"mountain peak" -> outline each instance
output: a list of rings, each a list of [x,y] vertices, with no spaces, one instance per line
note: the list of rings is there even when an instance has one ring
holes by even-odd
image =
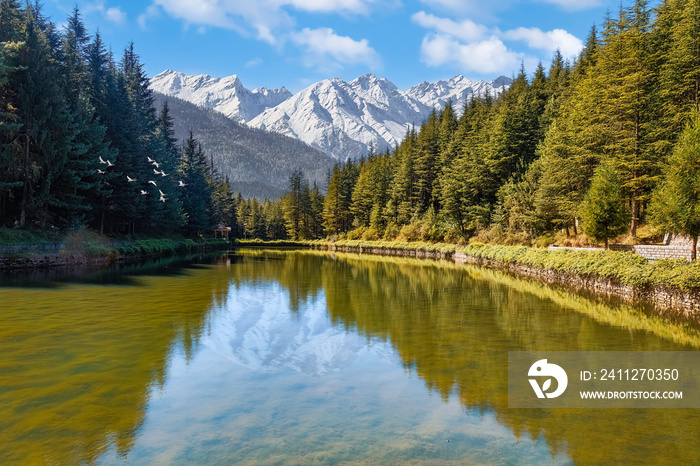
[[[248,90],[236,74],[222,78],[213,78],[209,75],[188,76],[178,71],[167,70],[155,76],[150,81],[151,89],[160,93],[180,98],[204,107],[214,109],[237,121],[247,122],[268,108],[273,107],[290,97],[291,93],[285,89],[270,90],[268,89],[252,91]]]
[[[175,96],[207,108],[213,108],[234,119],[245,122],[252,127],[276,132],[299,139],[339,160],[359,157],[366,154],[370,146],[379,151],[393,147],[401,141],[409,128],[425,121],[433,110],[441,110],[450,101],[456,110],[463,108],[465,102],[473,95],[497,94],[510,84],[511,80],[502,76],[490,82],[470,80],[461,75],[431,83],[424,82],[404,92],[399,90],[391,81],[369,72],[348,82],[339,77],[322,80],[293,95],[285,88],[273,89],[261,87],[251,91],[245,88],[236,75],[221,79],[201,76],[191,77],[167,70],[151,79],[151,87],[162,93]]]

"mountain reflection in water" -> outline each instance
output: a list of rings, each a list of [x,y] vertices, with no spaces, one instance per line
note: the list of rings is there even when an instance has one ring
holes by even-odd
[[[590,299],[492,271],[448,263],[311,252],[238,251],[199,268],[180,268],[173,274],[129,272],[129,280],[110,285],[72,284],[53,289],[1,288],[3,326],[0,330],[0,461],[4,463],[189,463],[236,462],[275,463],[403,462],[450,463],[666,463],[671,456],[684,464],[700,462],[700,446],[696,443],[700,420],[696,410],[514,409],[507,408],[507,351],[614,350],[696,351],[700,344],[698,329],[647,316],[641,307]]]

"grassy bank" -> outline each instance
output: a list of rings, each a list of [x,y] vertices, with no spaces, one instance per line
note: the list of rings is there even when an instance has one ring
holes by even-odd
[[[682,260],[666,260],[650,261],[638,255],[628,252],[606,251],[584,251],[563,249],[554,251],[545,249],[522,246],[510,246],[475,243],[466,246],[442,243],[345,240],[330,242],[323,240],[311,241],[241,242],[240,245],[263,246],[273,246],[281,245],[292,246],[299,245],[318,248],[347,248],[367,250],[382,249],[429,252],[437,252],[450,256],[456,253],[504,264],[520,264],[535,268],[553,271],[564,274],[569,274],[614,280],[622,284],[642,288],[658,286],[689,292],[700,292],[700,263],[693,263]]]
[[[558,250],[552,251],[521,246],[488,245],[476,243],[459,248],[465,255],[508,264],[522,264],[527,266],[569,274],[599,277],[618,281],[622,284],[643,288],[654,286],[668,287],[690,292],[700,291],[700,263],[681,260],[664,260],[650,261],[634,253],[601,250],[597,251]]]
[[[114,259],[120,257],[126,257],[178,253],[200,249],[220,247],[224,247],[232,243],[221,239],[207,238],[186,238],[182,237],[152,238],[105,237],[94,232],[84,230],[64,234],[8,229],[0,229],[0,257],[9,257],[28,256],[40,254],[73,255],[84,256],[90,258],[101,258]]]

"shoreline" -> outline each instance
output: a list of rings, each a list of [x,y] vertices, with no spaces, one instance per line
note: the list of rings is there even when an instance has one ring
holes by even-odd
[[[535,279],[546,284],[562,285],[568,288],[592,292],[596,294],[618,297],[628,301],[644,300],[653,304],[661,317],[679,317],[700,323],[700,293],[696,290],[686,290],[671,286],[656,284],[646,284],[638,285],[626,283],[614,277],[598,275],[591,273],[578,273],[531,265],[524,262],[497,260],[468,253],[469,248],[456,245],[428,245],[414,246],[409,243],[398,243],[393,246],[368,242],[328,242],[311,241],[294,243],[312,249],[389,256],[399,256],[452,261],[458,264],[469,264],[506,271],[518,276]],[[244,243],[237,245],[241,247],[280,247],[284,244],[271,242]]]
[[[155,246],[147,244],[150,240],[135,240],[115,249],[98,245],[99,250],[90,252],[90,246],[85,244],[71,245],[54,252],[32,252],[33,245],[27,245],[27,252],[0,256],[0,273],[7,273],[66,267],[108,265],[115,262],[121,262],[167,256],[185,252],[204,252],[229,248],[235,243],[210,241],[198,242],[191,240],[169,240],[164,244]]]

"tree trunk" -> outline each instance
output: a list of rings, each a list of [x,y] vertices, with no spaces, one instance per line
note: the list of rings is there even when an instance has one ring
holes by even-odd
[[[634,195],[631,204],[631,219],[630,234],[632,237],[636,237],[637,230],[639,219],[639,200]]]
[[[101,215],[100,226],[100,235],[104,235],[105,219],[105,205],[104,198],[103,198]]]
[[[691,261],[696,261],[697,251],[698,236],[694,235],[693,237],[692,235],[692,244],[691,257]]]
[[[23,197],[21,205],[21,211],[19,227],[24,227],[26,223],[26,214],[28,202],[29,190],[29,170],[28,166],[29,154],[29,135],[26,136],[25,146],[24,169],[24,176]]]
[[[577,236],[578,236],[577,225],[577,218],[574,218],[573,221],[573,227],[574,235]]]
[[[609,249],[609,240],[606,236],[605,241],[605,248],[606,250]]]

